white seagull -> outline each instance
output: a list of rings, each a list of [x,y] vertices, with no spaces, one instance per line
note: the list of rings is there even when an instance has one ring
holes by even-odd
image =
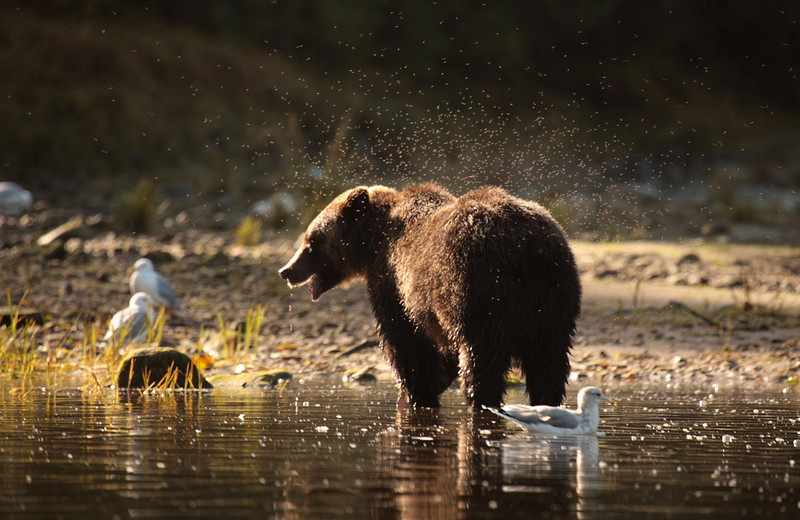
[[[494,413],[512,421],[529,431],[555,435],[566,434],[587,434],[596,432],[599,424],[599,413],[598,404],[605,403],[616,405],[616,403],[607,397],[597,387],[585,387],[578,393],[578,410],[544,405],[532,406],[520,404],[513,404],[505,405],[501,409],[484,407]]]
[[[154,315],[152,301],[149,295],[143,292],[138,292],[130,298],[129,306],[115,313],[109,321],[109,328],[102,341],[108,343],[118,342],[122,345],[146,339],[148,334],[148,327],[154,323]]]
[[[165,306],[171,309],[180,310],[183,306],[174,289],[170,282],[155,270],[152,261],[147,258],[141,258],[135,262],[130,279],[130,289],[132,294],[139,292],[145,292],[152,298],[154,303],[158,306]]]
[[[0,182],[0,215],[15,216],[19,216],[30,208],[33,203],[33,198],[30,192],[13,182]]]

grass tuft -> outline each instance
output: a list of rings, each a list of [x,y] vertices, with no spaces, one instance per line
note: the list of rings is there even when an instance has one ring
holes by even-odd
[[[134,191],[122,197],[116,210],[115,217],[115,222],[118,229],[123,232],[142,233],[148,232],[151,228],[156,219],[157,213],[157,196],[156,191],[152,184],[147,180],[143,179],[138,184]]]
[[[253,215],[247,215],[235,231],[236,240],[238,244],[245,246],[253,246],[259,244],[262,230],[262,221],[257,217]]]
[[[258,339],[262,326],[266,311],[260,304],[258,306],[249,310],[245,321],[238,324],[232,329],[227,326],[221,314],[218,314],[218,320],[220,327],[220,334],[223,340],[225,358],[237,360],[258,344]]]

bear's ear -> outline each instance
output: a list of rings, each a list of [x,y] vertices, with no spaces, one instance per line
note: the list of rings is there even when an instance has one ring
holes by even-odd
[[[367,189],[363,188],[354,188],[348,195],[341,209],[342,215],[347,221],[355,221],[366,212],[369,206],[369,193]]]

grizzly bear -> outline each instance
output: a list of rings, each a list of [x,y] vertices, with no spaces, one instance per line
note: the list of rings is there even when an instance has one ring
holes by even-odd
[[[506,390],[506,374],[514,364],[524,373],[530,404],[560,405],[570,370],[569,354],[580,308],[581,286],[573,255],[560,226],[541,205],[514,197],[497,187],[484,187],[457,198],[435,184],[411,185],[400,192],[383,186],[358,187],[338,195],[310,224],[295,255],[278,273],[292,286],[308,283],[313,301],[329,290],[357,278],[364,279],[384,350],[401,385],[400,403],[407,399],[415,406],[438,407],[440,394],[459,376],[469,406],[501,406]]]

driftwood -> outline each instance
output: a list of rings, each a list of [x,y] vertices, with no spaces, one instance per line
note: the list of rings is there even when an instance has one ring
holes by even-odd
[[[681,302],[680,302],[674,300],[669,302],[668,307],[673,307],[682,309],[706,323],[712,327],[716,329],[722,329],[722,325],[708,317],[694,310]]]
[[[357,345],[337,355],[337,358],[345,357],[365,349],[375,347],[379,345],[379,342],[376,340],[365,340]]]

